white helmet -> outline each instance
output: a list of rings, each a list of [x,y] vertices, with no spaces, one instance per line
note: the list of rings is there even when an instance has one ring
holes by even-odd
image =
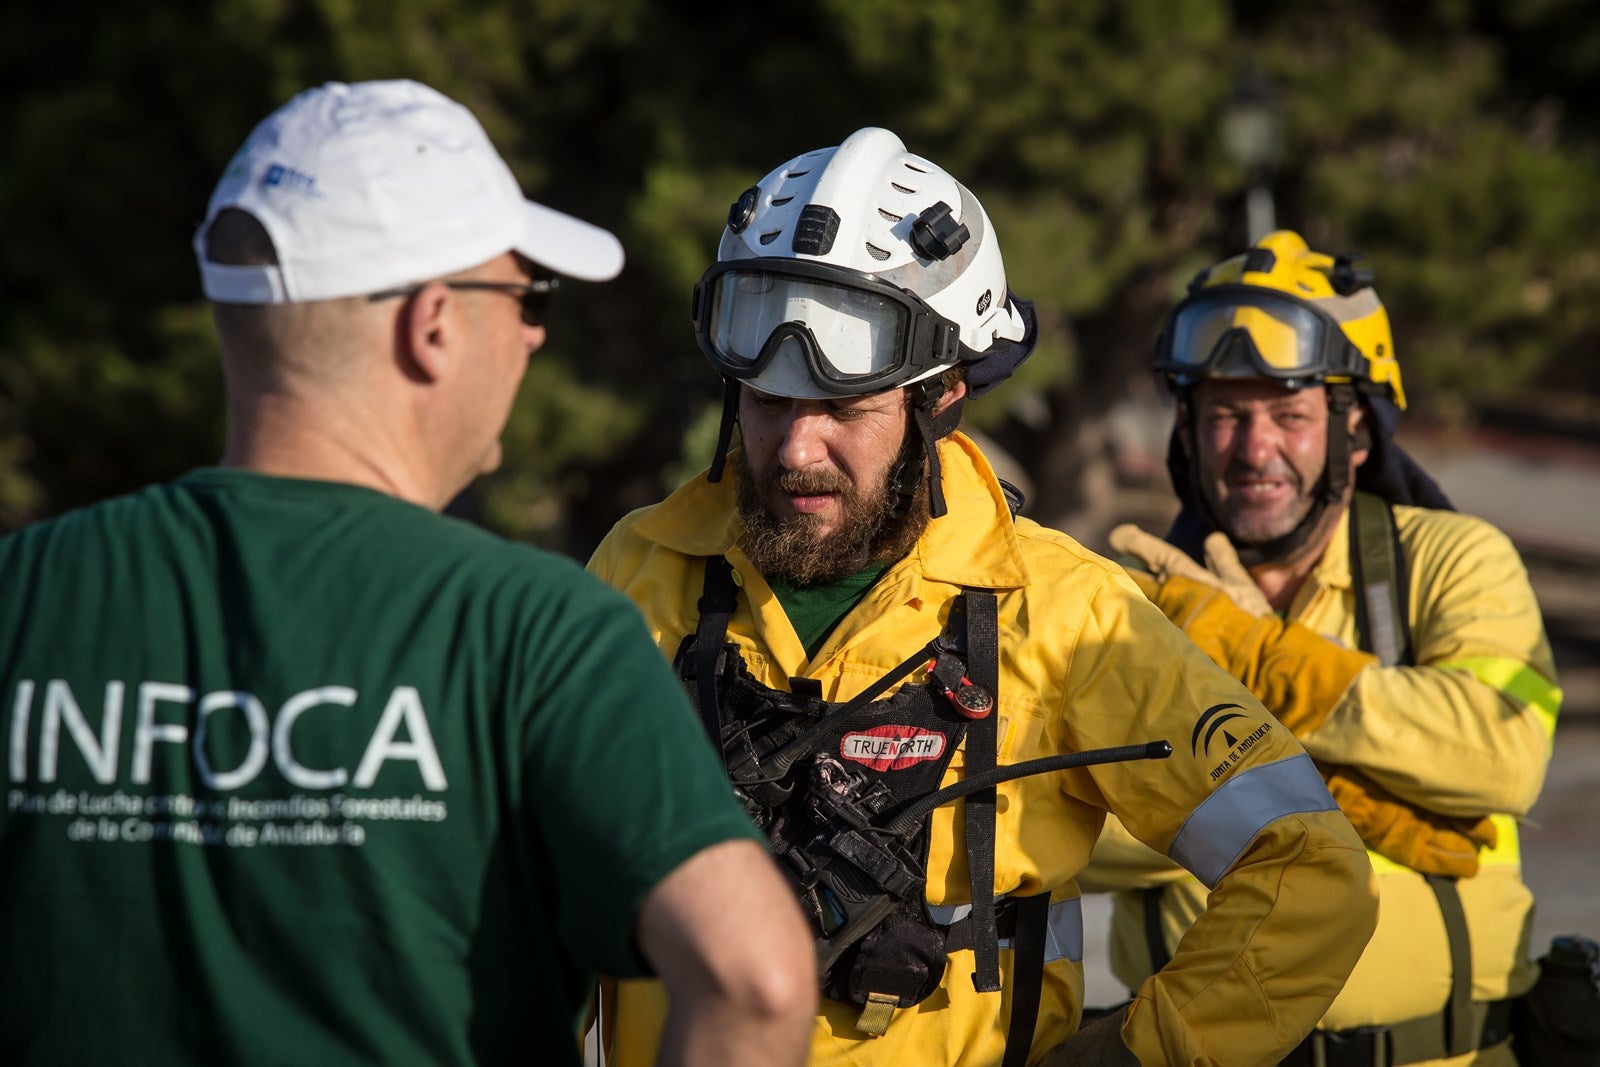
[[[697,337],[708,358],[723,374],[769,394],[810,400],[875,392],[931,378],[952,365],[980,361],[998,341],[1021,342],[1030,334],[1030,316],[1009,296],[1001,255],[987,216],[974,196],[940,167],[907,151],[895,133],[868,127],[853,134],[839,146],[803,154],[772,171],[733,205],[719,248],[718,261],[696,286],[694,312]]]

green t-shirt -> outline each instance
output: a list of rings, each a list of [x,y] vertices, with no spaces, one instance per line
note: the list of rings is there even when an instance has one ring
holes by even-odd
[[[630,604],[570,562],[361,487],[210,470],[17,532],[0,549],[0,1063],[415,1064],[578,1062],[576,1029],[597,973],[635,976],[645,969],[631,938],[642,897],[679,862],[713,842],[754,835],[676,681]]]
[[[836,581],[811,585],[802,585],[775,579],[770,586],[800,639],[808,657],[814,657],[834,628],[861,600],[888,568],[888,563],[880,563]]]

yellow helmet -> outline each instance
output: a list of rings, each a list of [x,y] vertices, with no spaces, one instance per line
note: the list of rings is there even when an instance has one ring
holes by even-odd
[[[1271,378],[1297,388],[1316,383],[1362,382],[1387,391],[1400,409],[1406,404],[1387,313],[1372,287],[1372,270],[1357,265],[1360,254],[1329,255],[1311,251],[1300,234],[1280,229],[1260,239],[1248,250],[1202,272],[1190,283],[1189,295],[1172,310],[1158,342],[1154,365],[1176,386],[1186,386],[1205,378]]]

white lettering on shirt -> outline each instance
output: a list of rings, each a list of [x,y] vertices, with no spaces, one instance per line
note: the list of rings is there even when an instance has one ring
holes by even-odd
[[[256,697],[246,692],[225,691],[207,694],[201,701],[192,747],[194,760],[203,782],[217,790],[235,789],[253,780],[265,765],[268,757],[268,742],[269,722],[265,709]],[[224,773],[216,773],[204,748],[209,718],[218,711],[232,707],[239,708],[244,714],[250,731],[251,743],[243,762],[234,770]]]
[[[134,784],[149,784],[154,743],[158,741],[181,744],[187,741],[189,735],[187,725],[154,722],[157,702],[192,704],[194,700],[194,691],[187,686],[147,681],[140,683],[131,768],[131,779]]]
[[[436,791],[445,790],[447,783],[417,690],[408,686],[400,686],[394,690],[354,777],[353,784],[360,789],[370,787],[383,763],[389,759],[415,759],[426,787]],[[394,741],[394,734],[403,720],[412,741],[404,743]]]
[[[293,726],[304,714],[322,705],[356,708],[360,694],[346,686],[318,686],[290,696],[274,716],[254,693],[222,689],[199,696],[190,686],[144,680],[138,684],[126,777],[134,787],[150,784],[156,743],[186,745],[198,779],[211,789],[230,792],[254,781],[271,765],[283,779],[296,788],[334,790],[349,784],[370,789],[388,763],[395,761],[414,763],[426,790],[445,791],[448,782],[418,689],[397,685],[390,693],[352,776],[344,764],[320,769],[305,765],[293,749]],[[27,783],[30,741],[37,745],[37,780],[44,784],[58,779],[62,727],[97,783],[105,785],[117,783],[127,683],[115,679],[105,684],[99,733],[95,732],[67,680],[18,680],[11,701],[7,767],[12,784]],[[241,714],[249,742],[236,767],[215,768],[205,742],[222,721],[215,715]],[[164,704],[181,704],[180,721],[157,721],[158,707]],[[36,721],[33,715],[35,696],[42,688],[44,705]]]
[[[336,704],[351,708],[357,700],[356,690],[342,686],[325,686],[296,694],[283,705],[273,729],[273,755],[278,769],[291,784],[304,789],[334,789],[342,787],[348,779],[348,772],[342,767],[329,770],[317,770],[305,767],[296,759],[291,742],[291,733],[295,721],[306,711],[321,704]]]
[[[26,765],[26,742],[35,683],[30,680],[22,680],[18,684],[13,705],[13,713],[10,746],[9,773],[12,781],[23,782],[27,780]]]
[[[64,723],[98,783],[107,784],[115,781],[124,688],[122,682],[112,682],[106,687],[100,736],[94,733],[70,689],[64,681],[52,680],[46,685],[44,709],[40,729],[39,772],[41,781],[52,781],[56,776],[60,727]]]

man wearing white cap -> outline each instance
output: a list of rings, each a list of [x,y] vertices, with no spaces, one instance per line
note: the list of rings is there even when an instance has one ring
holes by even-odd
[[[573,1063],[595,976],[659,974],[672,990],[674,1016],[664,1057],[686,1062],[800,1063],[815,1001],[812,944],[790,894],[765,854],[633,608],[568,562],[436,514],[475,477],[499,463],[499,437],[529,357],[546,338],[539,314],[559,275],[598,282],[620,271],[623,251],[612,234],[529,201],[468,110],[415,82],[328,83],[299,95],[260,124],[224,172],[195,241],[204,290],[214,306],[228,394],[228,445],[219,465],[0,539],[0,960],[0,1063],[41,1063]]]

